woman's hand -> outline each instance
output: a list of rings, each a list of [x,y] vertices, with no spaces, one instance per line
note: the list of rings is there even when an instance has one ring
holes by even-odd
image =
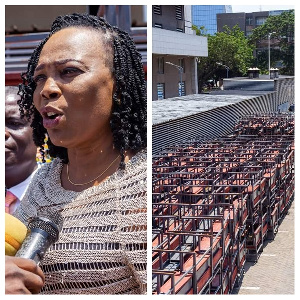
[[[39,293],[44,284],[45,277],[40,267],[36,263],[36,262],[30,259],[20,258],[21,257],[5,256],[5,294],[35,294]]]

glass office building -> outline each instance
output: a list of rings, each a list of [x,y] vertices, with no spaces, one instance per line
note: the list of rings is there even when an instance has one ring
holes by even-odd
[[[217,31],[217,14],[220,13],[232,13],[232,6],[230,5],[192,5],[192,24],[197,26],[199,27],[204,26],[206,30],[205,33],[207,34],[214,35]]]

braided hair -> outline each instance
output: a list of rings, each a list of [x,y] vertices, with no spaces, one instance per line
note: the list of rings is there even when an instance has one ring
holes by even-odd
[[[114,147],[120,151],[121,159],[120,167],[124,168],[125,151],[130,149],[137,151],[146,147],[147,121],[146,85],[144,72],[140,54],[137,50],[132,39],[127,32],[123,31],[116,27],[109,24],[102,18],[86,14],[81,14],[76,13],[68,15],[60,16],[55,19],[53,23],[49,34],[36,48],[29,59],[27,71],[22,74],[22,84],[19,85],[19,94],[21,98],[18,103],[20,108],[21,116],[25,117],[30,121],[32,117],[31,127],[33,128],[33,140],[37,146],[42,147],[47,131],[43,126],[42,117],[36,109],[33,103],[33,96],[36,86],[33,76],[39,57],[44,45],[53,34],[64,28],[71,27],[83,27],[98,31],[104,35],[103,39],[104,47],[108,47],[105,64],[110,68],[114,78],[115,84],[112,113],[110,124],[113,136]],[[62,159],[64,163],[68,163],[68,156],[66,148],[54,145],[49,137],[48,141],[49,153],[51,157],[58,157]]]

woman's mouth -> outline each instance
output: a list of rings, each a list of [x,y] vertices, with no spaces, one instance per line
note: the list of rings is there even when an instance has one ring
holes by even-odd
[[[62,116],[62,115],[54,113],[55,112],[49,112],[45,114],[43,114],[43,126],[47,129],[52,129],[58,125],[60,120]]]
[[[46,114],[47,117],[51,119],[55,119],[55,117],[59,114],[57,114],[53,112],[50,112]]]
[[[43,126],[47,129],[52,129],[56,127],[59,123],[63,115],[60,110],[57,109],[53,107],[48,107],[50,106],[42,108],[40,112],[43,118]]]

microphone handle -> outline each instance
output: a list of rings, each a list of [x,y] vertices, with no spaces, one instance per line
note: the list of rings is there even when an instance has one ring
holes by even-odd
[[[18,257],[26,258],[34,260],[38,265],[41,260],[42,260],[45,254],[45,253],[54,241],[53,240],[49,234],[45,231],[38,228],[33,228],[29,233],[22,244],[20,248],[17,252],[15,256]]]

